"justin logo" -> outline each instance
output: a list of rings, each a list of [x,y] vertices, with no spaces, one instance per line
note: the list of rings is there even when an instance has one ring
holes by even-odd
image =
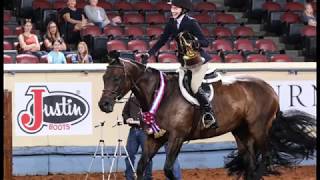
[[[72,126],[84,120],[88,115],[90,111],[90,107],[88,102],[82,97],[76,94],[70,92],[60,91],[54,91],[50,92],[47,86],[29,86],[24,96],[30,96],[31,98],[26,105],[26,107],[24,110],[18,111],[17,120],[19,126],[21,130],[28,134],[33,134],[41,131],[44,127],[48,126],[48,130],[56,131],[60,130],[70,130]]]

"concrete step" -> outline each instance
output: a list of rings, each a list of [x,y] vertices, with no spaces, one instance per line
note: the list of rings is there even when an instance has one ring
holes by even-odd
[[[292,57],[298,57],[300,54],[299,50],[288,50],[284,51],[287,52],[285,53]]]

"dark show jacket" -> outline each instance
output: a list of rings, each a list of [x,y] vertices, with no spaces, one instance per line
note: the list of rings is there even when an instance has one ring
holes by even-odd
[[[209,46],[209,42],[205,37],[202,32],[198,22],[197,21],[197,20],[191,17],[186,14],[183,18],[180,24],[179,29],[177,29],[177,23],[174,18],[170,18],[165,27],[163,33],[160,37],[160,38],[156,43],[148,52],[150,55],[154,55],[169,39],[172,40],[176,40],[177,35],[181,32],[186,31],[197,37],[200,45],[200,47],[208,47]],[[210,55],[201,48],[200,48],[200,52],[201,56],[205,58],[205,62],[204,63],[208,62],[211,58]]]

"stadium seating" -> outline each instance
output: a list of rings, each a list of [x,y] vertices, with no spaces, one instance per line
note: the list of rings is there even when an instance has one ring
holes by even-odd
[[[11,43],[7,41],[3,41],[3,50],[13,50],[13,48]]]
[[[18,54],[16,57],[16,62],[22,64],[35,63],[39,63],[39,60],[37,56],[30,54]]]
[[[126,43],[125,43],[121,40],[111,40],[107,42],[107,48],[108,52],[115,50],[127,50],[127,46]]]
[[[148,45],[145,41],[141,40],[132,40],[128,42],[128,50],[140,52],[143,52],[148,50]]]
[[[14,63],[11,56],[7,55],[4,54],[3,57],[3,63],[5,64],[9,64]]]
[[[158,57],[156,58],[158,58],[158,62],[163,63],[176,63],[178,62],[177,57],[174,53],[159,53]]]

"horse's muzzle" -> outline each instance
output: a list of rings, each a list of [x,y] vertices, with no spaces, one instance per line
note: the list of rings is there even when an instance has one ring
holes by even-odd
[[[112,112],[113,111],[114,103],[110,100],[103,100],[101,99],[98,104],[101,111],[108,113]]]

